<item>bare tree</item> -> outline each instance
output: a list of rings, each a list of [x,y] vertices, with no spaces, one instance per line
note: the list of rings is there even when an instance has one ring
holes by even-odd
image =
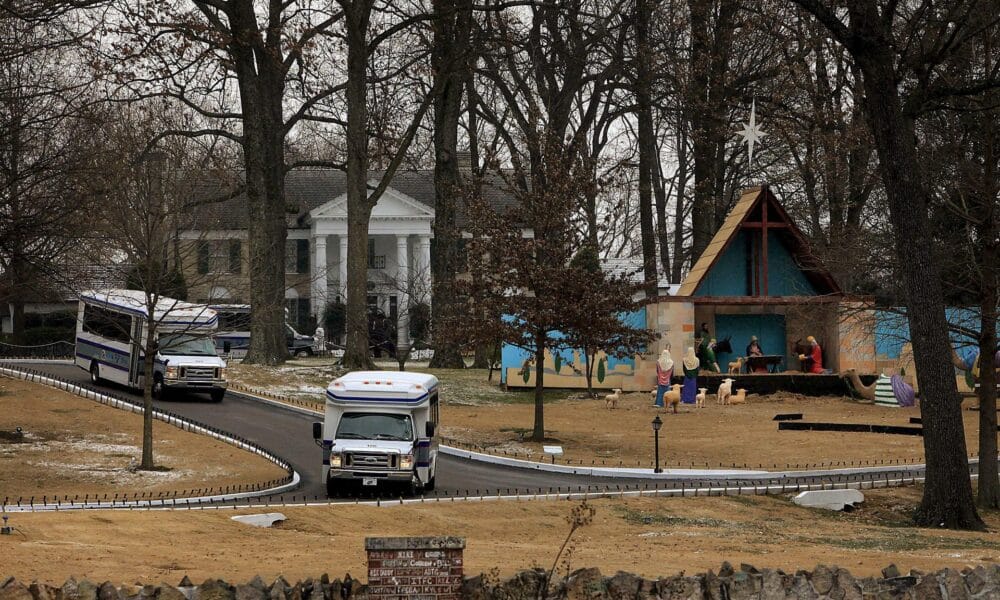
[[[921,112],[949,97],[995,88],[1000,83],[997,72],[984,73],[973,82],[954,83],[945,69],[948,60],[985,29],[996,28],[999,17],[992,3],[975,0],[945,3],[899,4],[880,5],[874,0],[845,0],[835,8],[815,0],[794,0],[817,19],[851,55],[861,71],[864,93],[861,99],[872,130],[895,237],[895,250],[905,290],[907,314],[922,397],[921,407],[927,472],[923,498],[914,515],[917,524],[978,529],[984,527],[973,502],[961,413],[949,355],[948,332],[939,267],[926,241],[931,239],[928,190],[919,179],[920,167],[917,153],[915,123]],[[901,80],[914,84],[909,89],[900,90]]]
[[[345,88],[341,80],[315,61],[316,47],[345,16],[322,3],[269,1],[264,12],[253,3],[240,0],[175,0],[171,1],[115,2],[118,12],[111,31],[116,42],[107,58],[95,64],[101,69],[116,72],[128,92],[125,98],[157,96],[172,99],[189,110],[191,124],[156,133],[151,144],[165,137],[212,137],[230,140],[241,147],[245,177],[244,185],[250,216],[248,230],[251,319],[251,346],[244,361],[267,364],[282,362],[287,355],[284,327],[284,273],[287,206],[284,195],[284,177],[294,167],[331,163],[311,159],[290,164],[286,159],[286,141],[298,123],[329,119],[315,114],[316,105]],[[239,110],[231,108],[238,95]]]
[[[119,332],[129,345],[140,349],[143,356],[143,441],[141,469],[153,469],[153,400],[166,394],[163,380],[154,374],[157,355],[187,340],[200,340],[204,349],[214,351],[209,331],[200,330],[196,324],[180,329],[170,328],[170,341],[160,331],[174,310],[189,309],[196,305],[183,305],[174,297],[183,265],[197,260],[197,240],[178,246],[176,238],[178,231],[195,227],[190,206],[194,187],[208,172],[212,163],[211,150],[182,140],[157,151],[147,152],[148,140],[165,127],[164,116],[151,111],[148,106],[134,105],[106,112],[105,127],[92,140],[94,148],[88,159],[91,167],[88,192],[103,206],[101,222],[95,223],[101,243],[91,258],[95,262],[116,265],[141,297],[108,298],[111,302],[137,303],[142,315],[140,329],[129,328]],[[221,401],[221,393],[213,389],[213,399]],[[224,178],[223,174],[215,171],[214,176]],[[197,223],[198,230],[206,224]],[[196,311],[208,309],[201,305]]]
[[[0,269],[4,285],[0,298],[11,308],[13,343],[23,343],[25,299],[53,291],[52,274],[65,257],[78,247],[84,237],[91,212],[86,202],[79,201],[79,184],[85,170],[86,143],[99,125],[92,120],[88,107],[91,81],[80,75],[62,23],[49,20],[36,21],[10,15],[6,10],[0,8],[0,36],[4,41],[5,51],[0,54]]]

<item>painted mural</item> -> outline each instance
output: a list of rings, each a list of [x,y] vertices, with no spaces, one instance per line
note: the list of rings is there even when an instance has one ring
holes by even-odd
[[[581,349],[561,347],[559,341],[565,337],[557,332],[552,335],[553,350],[546,349],[544,366],[545,372],[544,381],[545,387],[578,389],[586,388],[586,357]],[[595,354],[592,384],[599,389],[631,389],[631,379],[643,361],[640,357],[619,358],[601,351]],[[537,367],[534,363],[534,353],[532,349],[506,344],[502,351],[501,382],[510,387],[534,387]],[[646,308],[621,315],[622,320],[637,328],[647,328]]]

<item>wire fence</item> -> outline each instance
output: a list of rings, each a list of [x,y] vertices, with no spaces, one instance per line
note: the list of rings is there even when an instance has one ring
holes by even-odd
[[[71,342],[65,341],[57,341],[51,343],[36,345],[17,345],[4,342],[0,342],[0,359],[67,359],[73,357],[75,345]]]

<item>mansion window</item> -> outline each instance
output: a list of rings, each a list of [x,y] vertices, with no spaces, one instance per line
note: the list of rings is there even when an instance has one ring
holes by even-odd
[[[285,254],[286,273],[291,274],[305,274],[309,273],[309,240],[305,239],[286,239]]]
[[[228,239],[224,240],[200,240],[197,245],[197,270],[199,274],[219,273],[236,274],[242,274],[242,241],[238,239]]]

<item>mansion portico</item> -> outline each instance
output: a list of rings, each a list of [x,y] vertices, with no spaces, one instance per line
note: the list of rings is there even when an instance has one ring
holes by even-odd
[[[346,296],[347,217],[345,177],[343,172],[332,170],[304,170],[290,172],[286,177],[287,228],[285,297],[291,323],[302,330],[321,320],[327,303]],[[372,211],[369,227],[368,256],[368,305],[380,310],[397,325],[399,343],[409,343],[405,308],[417,303],[430,303],[432,245],[435,195],[432,171],[409,171],[397,174]],[[248,303],[247,228],[248,218],[245,196],[205,204],[200,211],[198,223],[206,223],[205,229],[182,231],[179,237],[197,247],[182,258],[190,300],[220,303]],[[496,187],[486,187],[486,199],[499,209],[512,203],[511,196]],[[459,229],[465,229],[469,219],[460,208],[455,218]]]

